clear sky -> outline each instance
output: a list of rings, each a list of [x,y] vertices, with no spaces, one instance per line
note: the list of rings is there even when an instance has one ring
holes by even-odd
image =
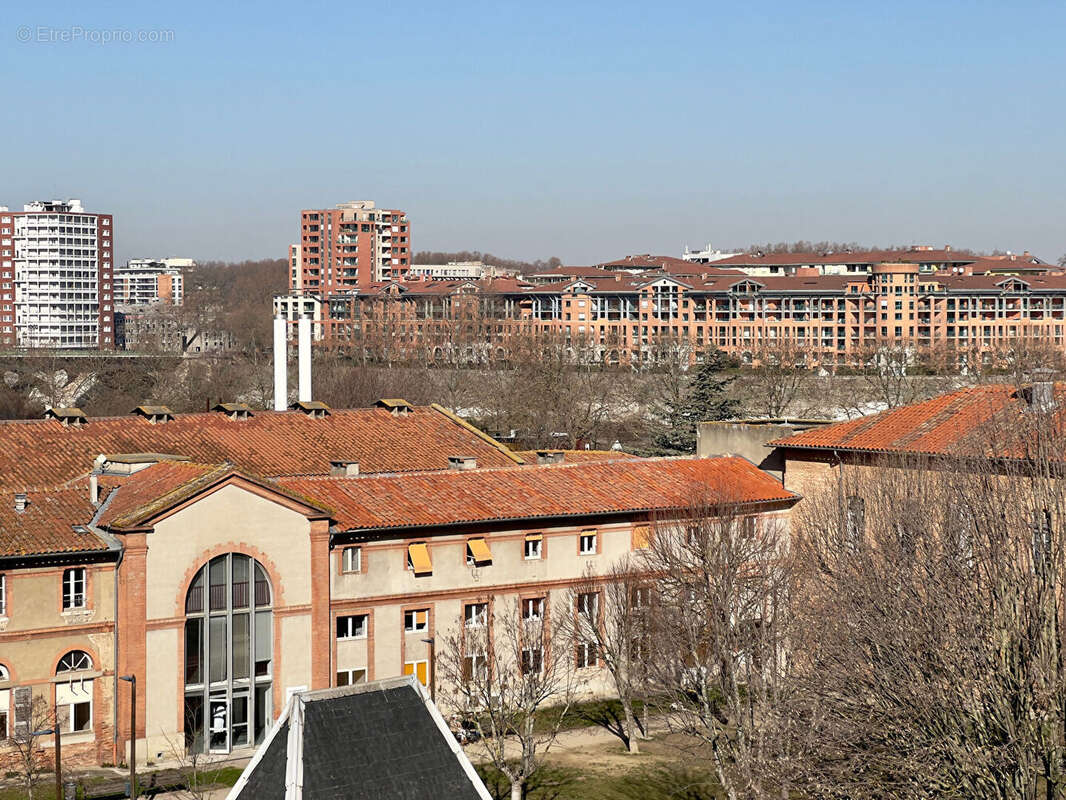
[[[115,213],[118,258],[175,255],[228,259],[282,257],[298,232],[298,210],[366,198],[410,213],[414,249],[478,249],[525,259],[558,255],[568,263],[585,263],[637,252],[679,254],[683,247],[801,238],[1029,250],[1051,261],[1066,251],[1066,2],[1043,2],[756,2],[434,3],[334,2],[5,3],[0,20],[0,203],[16,208],[33,199],[78,196],[89,209]],[[157,37],[160,30],[169,42],[103,41],[107,37]]]

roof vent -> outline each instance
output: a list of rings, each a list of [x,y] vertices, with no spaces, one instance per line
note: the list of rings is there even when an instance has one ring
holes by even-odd
[[[559,450],[536,450],[537,465],[544,465],[562,463],[565,457],[563,452]]]
[[[477,468],[477,461],[475,457],[467,456],[448,456],[449,469],[456,470],[473,470]]]
[[[330,472],[330,476],[345,477],[357,477],[360,473],[358,461],[344,460],[330,460],[331,467]]]
[[[23,513],[28,504],[28,498],[26,493],[16,493],[14,496],[14,510],[19,513]]]
[[[321,401],[296,401],[288,407],[292,410],[298,410],[313,418],[323,418],[330,414],[329,406]]]
[[[241,403],[220,403],[211,408],[212,411],[226,414],[230,419],[235,421],[246,420],[253,416],[251,409],[247,404]]]
[[[411,412],[413,408],[407,401],[401,398],[384,398],[378,400],[374,405],[379,408],[384,408],[388,410],[395,416],[405,416]]]
[[[161,405],[148,405],[144,404],[135,408],[130,412],[146,419],[153,424],[161,424],[174,419],[174,414],[167,406]]]
[[[78,407],[55,407],[47,409],[44,415],[47,418],[59,420],[64,426],[79,427],[87,422],[87,417]]]

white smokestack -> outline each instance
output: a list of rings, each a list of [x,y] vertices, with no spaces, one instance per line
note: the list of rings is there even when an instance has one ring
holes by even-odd
[[[302,402],[308,402],[312,401],[311,380],[311,319],[303,314],[298,320],[298,399]]]
[[[279,314],[274,320],[274,409],[279,412],[287,409],[287,363],[286,320]]]

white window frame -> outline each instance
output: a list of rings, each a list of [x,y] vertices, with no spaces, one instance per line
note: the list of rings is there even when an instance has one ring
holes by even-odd
[[[539,539],[526,539],[524,542],[524,560],[540,560],[542,557],[542,548],[543,538]]]
[[[87,598],[87,571],[85,567],[72,567],[64,570],[62,579],[63,583],[63,591],[62,595],[63,611],[81,610],[88,607]],[[80,597],[80,603],[75,602]],[[80,595],[78,590],[80,583]]]
[[[525,620],[533,620],[538,621],[544,619],[545,597],[537,597],[535,598],[526,598],[522,600],[522,618]]]
[[[7,617],[7,604],[6,581],[6,574],[0,572],[0,617]],[[6,678],[0,678],[0,680],[6,680]],[[4,668],[0,667],[0,671]]]
[[[369,615],[365,613],[360,614],[340,615],[336,618],[337,624],[337,629],[342,624],[342,620],[346,620],[347,633],[342,636],[338,630],[337,635],[337,641],[347,640],[362,639],[368,638],[369,619]],[[363,621],[360,627],[357,621],[361,619]]]
[[[579,548],[580,555],[597,555],[597,547],[598,533],[594,530],[580,533]],[[586,547],[586,543],[590,544],[590,547]]]
[[[575,666],[579,669],[593,668],[598,666],[598,649],[595,641],[582,641],[577,644],[577,656]]]
[[[342,572],[346,574],[360,573],[362,566],[362,557],[361,559],[362,550],[361,546],[347,546],[342,549]]]
[[[597,620],[599,616],[599,598],[600,596],[598,592],[586,592],[578,595],[577,600],[577,613],[593,620]]]
[[[482,602],[478,603],[470,603],[464,604],[464,627],[469,629],[482,628],[487,625],[487,618],[488,606],[487,602]]]
[[[405,633],[412,633],[425,632],[428,628],[428,622],[429,608],[413,609],[404,612],[404,629]],[[427,616],[425,620],[420,626],[417,620],[417,615],[419,612],[423,613]]]

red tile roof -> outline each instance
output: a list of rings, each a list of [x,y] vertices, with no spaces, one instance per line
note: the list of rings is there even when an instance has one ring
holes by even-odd
[[[489,437],[440,407],[416,407],[407,415],[394,416],[386,409],[332,410],[326,418],[314,419],[298,411],[258,411],[248,420],[236,421],[221,413],[178,414],[172,421],[156,425],[141,417],[90,418],[84,427],[66,427],[54,420],[0,422],[0,451],[5,453],[4,468],[0,473],[0,491],[59,485],[90,471],[98,454],[151,452],[181,455],[202,463],[229,462],[261,475],[328,474],[332,458],[359,462],[362,473],[391,472],[447,468],[449,455],[473,456],[484,467],[509,466],[520,460]]]
[[[349,478],[279,478],[277,484],[329,510],[333,519],[344,529],[408,528],[505,519],[525,519],[630,512],[650,512],[688,507],[694,501],[714,500],[747,504],[796,501],[799,497],[784,489],[781,483],[738,456],[707,459],[676,458],[605,461],[522,468],[441,472]]]
[[[1029,403],[1014,385],[990,384],[963,389],[912,405],[904,406],[848,421],[810,429],[795,435],[771,441],[768,445],[794,449],[806,449],[925,455],[943,455],[960,454],[964,449],[972,454],[974,446],[983,444],[974,438],[993,425],[1001,430],[1009,429],[1010,418],[1026,413]],[[1060,408],[1066,400],[1066,384],[1055,385],[1055,395]]]
[[[21,513],[15,510],[15,491],[0,491],[0,557],[98,551],[107,549],[107,542],[90,531],[78,532],[73,529],[74,525],[86,525],[91,521],[96,510],[90,501],[88,480],[80,480],[69,486],[28,492],[26,508]]]

